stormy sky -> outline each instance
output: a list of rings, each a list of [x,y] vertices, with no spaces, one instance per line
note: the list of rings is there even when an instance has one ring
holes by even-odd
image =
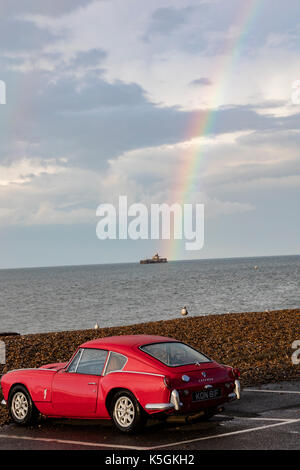
[[[149,240],[98,240],[96,236],[96,208],[101,203],[116,203],[119,195],[127,195],[130,202],[144,203],[185,202],[172,200],[174,189],[185,186],[183,169],[189,167],[190,158],[200,160],[194,165],[192,201],[205,204],[205,246],[200,252],[178,251],[178,259],[299,254],[300,224],[299,220],[300,166],[299,150],[300,86],[300,5],[298,1],[265,0],[241,2],[237,0],[154,0],[148,3],[137,0],[51,0],[0,0],[0,78],[6,85],[6,104],[0,104],[0,268],[137,261],[159,249],[169,253],[168,245]],[[213,123],[202,134],[201,123],[209,115]]]

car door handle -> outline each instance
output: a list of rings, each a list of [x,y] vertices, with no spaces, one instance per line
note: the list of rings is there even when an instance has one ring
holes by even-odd
[[[97,383],[95,382],[89,382],[88,385],[97,385]]]

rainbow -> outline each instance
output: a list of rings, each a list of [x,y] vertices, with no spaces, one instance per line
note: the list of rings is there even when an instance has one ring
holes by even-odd
[[[221,77],[214,84],[210,101],[212,106],[199,115],[197,112],[196,117],[189,123],[186,142],[196,137],[204,137],[212,134],[216,123],[218,106],[224,99],[232,76],[235,71],[245,46],[248,35],[257,17],[261,12],[263,5],[263,0],[242,0],[236,18],[232,25],[239,30],[237,35],[229,39],[224,46],[224,52],[221,58],[218,58],[215,67],[214,77]],[[180,203],[182,205],[191,201],[196,192],[200,190],[200,167],[204,160],[205,143],[201,145],[189,145],[190,150],[183,157],[184,162],[176,171],[180,176],[181,182],[172,195],[172,201]],[[181,259],[183,249],[184,241],[170,239],[162,250],[170,260]]]

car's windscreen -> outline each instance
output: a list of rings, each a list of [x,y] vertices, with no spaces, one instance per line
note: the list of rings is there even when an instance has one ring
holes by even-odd
[[[210,362],[210,359],[194,349],[183,343],[177,342],[167,342],[165,343],[158,343],[141,346],[140,349],[145,352],[157,359],[168,366],[175,367],[191,364],[200,363]]]

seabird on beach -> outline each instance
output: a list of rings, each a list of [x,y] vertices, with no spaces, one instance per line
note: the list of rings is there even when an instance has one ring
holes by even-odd
[[[187,311],[186,307],[187,306],[183,307],[181,311],[181,315],[185,316],[188,315],[188,311]]]

